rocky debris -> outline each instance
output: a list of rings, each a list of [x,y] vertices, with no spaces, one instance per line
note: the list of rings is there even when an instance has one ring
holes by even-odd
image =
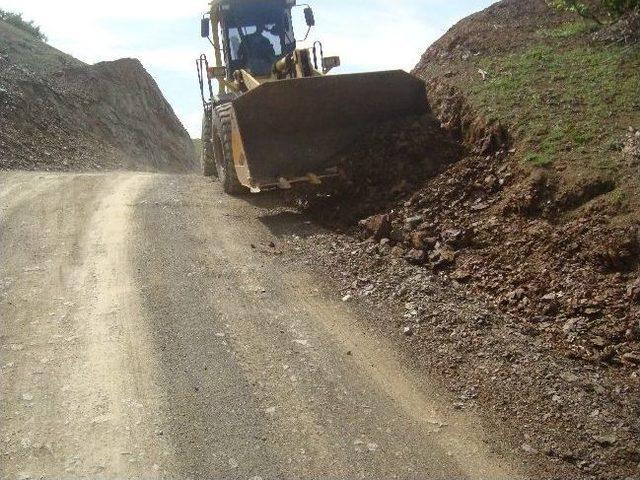
[[[366,229],[369,233],[375,240],[379,241],[390,236],[391,230],[391,222],[388,215],[376,215],[361,221],[360,225]]]
[[[455,263],[456,255],[455,251],[449,246],[445,245],[437,248],[430,254],[429,259],[431,261],[433,270],[437,270],[445,269]]]
[[[423,265],[426,259],[426,255],[423,250],[411,249],[405,256],[406,260],[410,263],[416,265]]]
[[[527,176],[514,162],[509,152],[499,151],[492,156],[467,156],[432,179],[427,179],[421,188],[389,205],[383,202],[383,211],[360,222],[357,237],[374,242],[371,251],[389,263],[399,258],[435,273],[443,272],[450,280],[465,284],[475,294],[487,299],[501,311],[521,317],[528,334],[538,336],[561,351],[588,361],[623,367],[622,356],[638,347],[637,341],[623,335],[637,323],[637,305],[640,288],[636,284],[640,247],[638,240],[639,225],[613,225],[607,220],[610,213],[596,202],[589,201],[583,214],[558,223],[548,212],[560,209],[554,206],[564,201],[554,196],[544,175]],[[519,202],[523,184],[535,192],[526,201],[527,208],[512,208]],[[576,328],[569,332],[565,331],[571,320]]]
[[[432,113],[419,117],[411,117],[381,125],[363,135],[350,150],[344,152],[339,161],[344,177],[341,182],[329,186],[322,196],[316,196],[314,191],[299,201],[318,222],[332,227],[349,226],[364,220],[361,225],[371,233],[376,226],[375,222],[383,220],[374,216],[381,212],[380,205],[391,205],[417,188],[425,180],[459,157],[460,147],[447,132],[443,130]],[[382,231],[372,235],[377,239],[387,237],[394,241],[413,227],[417,219],[406,218],[408,225],[394,224],[390,232]],[[379,225],[385,230],[389,227],[386,223]]]
[[[163,96],[154,80],[137,60],[127,59],[88,65],[61,52],[0,21],[0,169],[78,170],[130,169],[175,172],[193,171],[199,163],[188,134]]]
[[[396,338],[412,333],[404,343],[424,365],[447,378],[451,389],[462,396],[471,385],[477,385],[477,397],[460,399],[461,407],[489,411],[518,431],[525,429],[529,437],[514,439],[513,447],[568,467],[570,474],[548,476],[560,478],[624,478],[638,474],[640,388],[637,358],[640,347],[639,221],[636,204],[610,201],[624,196],[627,180],[592,174],[571,184],[560,181],[551,168],[530,168],[522,164],[517,148],[503,127],[479,117],[459,89],[447,82],[469,71],[467,63],[477,54],[506,46],[492,43],[505,24],[512,22],[513,9],[525,12],[508,41],[524,47],[541,27],[553,28],[564,24],[568,18],[548,8],[544,1],[504,0],[457,26],[427,52],[414,72],[429,80],[430,108],[441,124],[439,129],[428,119],[399,126],[412,134],[404,136],[394,130],[345,154],[343,165],[356,167],[357,179],[348,184],[349,196],[331,194],[309,202],[307,212],[334,232],[308,238],[309,254],[339,282],[353,299],[371,303],[371,309],[398,304],[399,314],[391,326],[378,326]],[[458,148],[439,146],[422,155],[419,148],[435,146],[427,139],[411,143],[410,138],[442,132],[441,138],[456,139]],[[633,163],[636,129],[630,131],[620,158]],[[449,152],[444,161],[433,159],[440,152]],[[616,443],[596,442],[614,435]],[[429,168],[415,158],[429,157]],[[399,175],[387,167],[397,163]]]
[[[591,171],[562,176],[563,163],[539,169],[523,162],[519,144],[501,124],[479,116],[461,90],[480,83],[476,58],[496,58],[529,46],[542,28],[553,30],[576,19],[548,7],[544,0],[503,0],[459,23],[427,51],[413,73],[427,80],[431,115],[422,121],[412,120],[360,143],[344,156],[342,164],[356,173],[347,183],[349,195],[328,195],[310,202],[308,212],[333,232],[308,239],[319,264],[332,273],[354,299],[373,303],[376,307],[399,305],[398,318],[388,330],[395,339],[409,327],[413,333],[408,344],[419,360],[449,380],[451,388],[460,394],[477,383],[478,397],[461,399],[462,409],[479,404],[529,437],[514,440],[514,450],[526,444],[534,456],[569,465],[571,475],[548,475],[560,478],[622,478],[637,475],[640,404],[638,353],[640,349],[640,221],[637,197],[637,176],[627,166],[637,164],[637,129],[628,130],[624,144],[612,144],[612,151],[620,152],[615,176]],[[360,220],[385,217],[383,236]],[[606,447],[593,439],[613,435],[617,441]],[[419,136],[432,134],[449,140],[437,144]],[[437,154],[445,152],[447,156],[438,162]],[[453,138],[458,148],[448,146]]]
[[[638,227],[634,226],[627,229],[612,231],[606,239],[600,239],[593,245],[593,259],[599,266],[608,271],[617,272],[622,272],[632,270],[636,267],[639,259],[640,250],[640,246],[637,235]]]
[[[509,425],[517,432],[526,431],[527,439],[513,438],[514,447],[542,461],[550,461],[548,468],[569,468],[561,471],[549,470],[547,478],[625,478],[633,474],[640,458],[640,432],[638,423],[640,390],[638,349],[629,348],[640,327],[637,317],[633,333],[620,324],[615,336],[602,325],[601,317],[576,316],[564,319],[545,316],[538,318],[503,313],[500,308],[469,294],[469,286],[455,280],[449,270],[434,272],[425,265],[414,265],[402,255],[395,256],[371,247],[379,244],[354,236],[327,232],[295,240],[298,249],[327,274],[333,277],[349,300],[364,302],[366,309],[386,309],[397,306],[397,313],[389,322],[374,325],[384,332],[406,340],[406,348],[410,348],[417,362],[445,378],[449,387],[458,397],[452,408],[474,410],[478,414],[497,419],[496,429]],[[571,345],[579,344],[578,349],[562,349],[548,332],[557,327]],[[515,305],[534,295],[526,288],[514,288],[507,295]],[[543,294],[545,303],[564,302],[567,293],[559,290]],[[587,361],[575,353],[588,349],[598,353],[605,360]],[[582,337],[594,343],[580,344]]]
[[[622,355],[622,361],[630,364],[635,366],[636,365],[640,365],[640,353],[636,352],[629,352],[631,353],[626,353]]]

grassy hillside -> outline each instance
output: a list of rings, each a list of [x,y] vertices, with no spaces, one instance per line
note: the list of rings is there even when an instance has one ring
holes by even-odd
[[[584,35],[581,21],[577,28],[572,24],[553,30],[541,30],[540,35],[545,40],[504,57],[486,57],[479,62],[480,68],[489,73],[488,80],[471,85],[469,96],[473,106],[490,118],[506,124],[521,146],[522,158],[535,165],[573,165],[581,169],[616,170],[622,148],[622,140],[628,126],[640,125],[640,74],[640,48],[616,45],[601,45],[579,41],[567,41],[567,35],[579,39]]]
[[[531,174],[540,171],[548,178],[551,191],[544,197],[554,205],[546,210],[561,214],[570,213],[576,208],[596,198],[602,207],[611,207],[614,216],[639,218],[640,193],[636,161],[624,154],[629,138],[640,126],[640,48],[636,42],[624,43],[626,39],[638,37],[627,32],[612,34],[617,26],[603,26],[551,8],[542,0],[523,1],[505,0],[459,23],[426,52],[415,72],[435,86],[449,85],[461,92],[474,114],[489,123],[505,126],[511,141],[510,147],[522,170]],[[443,103],[437,92],[431,95],[436,104]],[[637,28],[627,21],[626,28]]]

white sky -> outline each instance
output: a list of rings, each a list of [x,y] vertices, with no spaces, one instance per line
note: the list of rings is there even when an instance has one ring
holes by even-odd
[[[3,9],[23,13],[26,19],[33,20],[41,26],[51,45],[88,63],[127,57],[139,58],[158,83],[185,126],[193,137],[200,137],[201,108],[194,61],[203,52],[212,57],[209,44],[199,36],[199,21],[207,6],[207,0],[111,0],[107,1],[83,0],[1,0]],[[335,73],[343,73],[401,68],[411,70],[426,48],[458,20],[491,4],[491,0],[307,0],[314,8],[317,24],[310,37],[311,41],[322,40],[326,55],[340,55],[343,66]],[[298,30],[298,37],[305,33]],[[296,14],[302,16],[301,9]]]

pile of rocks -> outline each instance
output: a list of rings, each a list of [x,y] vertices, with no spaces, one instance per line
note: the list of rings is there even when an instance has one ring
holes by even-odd
[[[598,210],[596,204],[582,216],[557,224],[546,218],[526,215],[538,201],[554,204],[552,197],[539,193],[539,179],[524,178],[517,165],[513,164],[507,152],[499,152],[492,156],[467,158],[449,168],[446,172],[430,180],[406,201],[360,222],[359,236],[368,245],[364,253],[383,259],[404,258],[409,264],[422,266],[442,275],[487,299],[501,311],[517,315],[530,331],[543,336],[548,343],[585,360],[635,368],[634,360],[640,351],[639,316],[636,290],[640,246],[638,225],[611,226],[606,220],[607,212]],[[568,324],[576,327],[573,335],[567,335]]]

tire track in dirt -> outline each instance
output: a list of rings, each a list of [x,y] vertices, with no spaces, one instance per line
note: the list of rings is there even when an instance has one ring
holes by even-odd
[[[172,448],[162,436],[162,381],[155,364],[129,262],[130,228],[131,213],[138,195],[152,176],[136,174],[111,175],[53,175],[42,178],[35,175],[20,185],[21,197],[12,196],[9,215],[4,218],[2,242],[16,255],[3,255],[3,268],[9,278],[0,298],[0,311],[5,321],[0,329],[2,394],[0,475],[4,478],[90,476],[101,478],[159,478],[172,462]]]

